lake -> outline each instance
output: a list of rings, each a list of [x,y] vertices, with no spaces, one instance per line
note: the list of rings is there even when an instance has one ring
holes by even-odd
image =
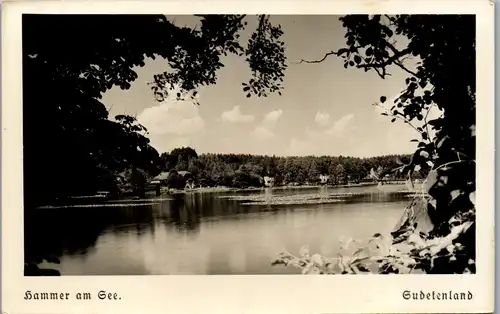
[[[406,189],[405,185],[386,185],[379,188],[375,186],[344,188],[312,188],[264,190],[241,193],[195,193],[171,196],[167,195],[144,200],[117,200],[118,207],[94,206],[38,209],[25,218],[25,249],[59,257],[61,263],[57,265],[41,265],[58,269],[62,275],[161,275],[176,274],[295,274],[301,271],[288,267],[270,265],[274,258],[285,249],[293,254],[297,254],[302,246],[308,245],[312,252],[334,257],[339,251],[341,238],[365,239],[376,233],[387,233],[391,231],[401,216],[409,200],[402,193],[394,193]],[[334,193],[365,193],[347,198],[340,202],[327,204],[287,205],[242,205],[242,200],[233,200],[225,196],[256,194],[285,196]]]

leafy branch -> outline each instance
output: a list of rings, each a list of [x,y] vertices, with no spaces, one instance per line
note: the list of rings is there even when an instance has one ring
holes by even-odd
[[[386,112],[380,114],[387,116],[391,116],[394,118],[390,121],[393,122],[395,122],[397,118],[398,119],[409,125],[411,127],[416,131],[421,134],[423,133],[423,131],[415,126],[405,117],[400,115],[394,114],[388,109],[383,106],[379,103],[374,103],[373,106],[376,106],[380,108]]]
[[[339,18],[346,30],[346,47],[326,54],[320,60],[302,60],[297,63],[321,63],[332,55],[344,58],[344,68],[353,67],[367,71],[374,70],[382,79],[389,75],[386,69],[393,64],[412,76],[405,79],[407,87],[399,96],[390,110],[377,103],[384,111],[382,115],[391,116],[393,122],[400,119],[421,134],[423,141],[416,140],[419,144],[410,161],[395,169],[408,174],[408,180],[413,188],[413,171],[419,171],[426,176],[419,193],[414,196],[395,229],[391,234],[392,242],[385,254],[374,254],[367,261],[380,258],[372,271],[379,273],[391,273],[410,272],[417,268],[427,273],[475,273],[475,71],[475,18],[467,15],[427,16],[406,15],[384,16],[350,15]],[[406,37],[409,42],[405,49],[397,50],[395,35]],[[412,57],[420,57],[415,71],[405,67],[404,61]],[[430,110],[435,106],[444,113],[442,117],[428,121]],[[425,124],[418,128],[411,122],[415,118]],[[307,256],[298,256],[306,260],[302,265],[308,265]],[[321,273],[337,273],[326,270],[319,268]],[[424,92],[420,95],[415,93],[419,88]],[[381,103],[385,102],[386,96],[381,96]],[[404,111],[393,110],[396,106]],[[430,134],[431,126],[435,133]]]

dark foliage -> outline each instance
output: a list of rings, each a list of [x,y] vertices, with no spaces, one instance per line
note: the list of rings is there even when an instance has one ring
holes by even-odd
[[[115,86],[128,90],[137,76],[134,68],[144,66],[146,58],[163,58],[167,60],[170,68],[152,78],[151,87],[154,94],[159,100],[164,99],[172,87],[179,87],[181,91],[176,97],[196,96],[196,88],[205,85],[215,84],[218,70],[222,67],[221,57],[229,53],[246,56],[252,71],[251,92],[260,95],[281,89],[278,78],[283,76],[285,56],[283,46],[279,39],[282,31],[270,24],[266,16],[259,17],[260,23],[246,50],[238,42],[238,32],[245,24],[243,15],[216,15],[200,16],[200,23],[197,29],[175,26],[164,15],[23,15],[23,86],[24,142],[24,173],[25,209],[69,196],[92,194],[101,189],[116,190],[116,177],[128,169],[135,168],[144,170],[149,176],[159,173],[160,157],[155,149],[150,146],[147,131],[143,126],[138,125],[133,117],[122,115],[116,117],[116,121],[109,120],[106,108],[99,100],[103,93]],[[262,58],[266,54],[272,54],[273,58]]]
[[[422,135],[420,140],[411,140],[419,143],[409,163],[398,169],[411,177],[416,169],[427,172],[423,193],[417,202],[413,201],[408,207],[400,228],[393,233],[395,244],[404,242],[414,248],[407,257],[418,262],[413,266],[429,273],[475,273],[475,167],[476,141],[475,130],[476,88],[475,15],[389,15],[351,15],[340,18],[346,30],[346,47],[327,53],[322,60],[301,62],[316,63],[321,62],[333,54],[343,59],[345,68],[353,67],[367,71],[374,71],[383,79],[390,75],[391,68],[399,68],[407,73],[406,86],[389,112],[382,115],[390,116],[392,122],[401,119],[413,127],[412,120],[423,121],[423,126],[415,129]],[[421,212],[422,207],[434,226],[428,233],[418,233],[423,222],[413,213]],[[436,105],[444,114],[435,120],[427,120],[429,110]],[[385,273],[399,272],[399,268],[388,262],[389,267],[381,267]],[[415,67],[405,65],[408,60],[416,61]],[[404,47],[397,47],[400,39],[407,41]],[[427,240],[431,249],[419,247]],[[385,95],[380,97],[380,102],[384,103],[388,99]],[[436,134],[431,137],[431,128]]]

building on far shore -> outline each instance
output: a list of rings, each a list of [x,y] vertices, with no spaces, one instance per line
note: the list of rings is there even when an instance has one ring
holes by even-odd
[[[329,178],[329,175],[321,174],[319,177],[320,184],[327,184],[329,180],[330,176]]]
[[[158,176],[154,177],[151,182],[155,182],[158,183],[158,182],[163,186],[168,186],[168,182],[169,178],[173,175],[177,175],[181,178],[179,179],[183,182],[177,182],[176,185],[182,186],[186,186],[188,182],[190,184],[189,187],[193,186],[192,177],[191,173],[188,171],[179,171],[174,170],[166,172],[161,172]]]
[[[270,187],[274,186],[275,180],[273,177],[265,176],[264,177],[264,184],[266,187]]]
[[[153,181],[151,182],[158,182],[162,185],[166,185],[168,178],[170,174],[170,172],[162,172],[151,180]]]

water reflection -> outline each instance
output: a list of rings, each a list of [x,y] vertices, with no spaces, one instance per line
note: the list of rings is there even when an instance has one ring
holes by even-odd
[[[37,210],[25,217],[25,252],[28,256],[53,255],[61,258],[61,274],[94,275],[187,274],[248,274],[293,273],[293,270],[271,267],[269,263],[282,249],[297,250],[304,244],[308,244],[320,251],[334,252],[339,236],[350,235],[364,237],[372,234],[382,228],[390,229],[400,216],[406,200],[403,195],[356,189],[334,189],[340,193],[370,192],[353,196],[338,204],[288,206],[243,206],[236,201],[217,197],[221,195],[196,193],[165,198],[143,206],[123,207],[62,208]],[[307,193],[315,193],[323,197],[333,190],[323,187],[318,189],[301,189],[263,190],[244,194],[261,193],[267,198],[273,195],[293,195]]]

